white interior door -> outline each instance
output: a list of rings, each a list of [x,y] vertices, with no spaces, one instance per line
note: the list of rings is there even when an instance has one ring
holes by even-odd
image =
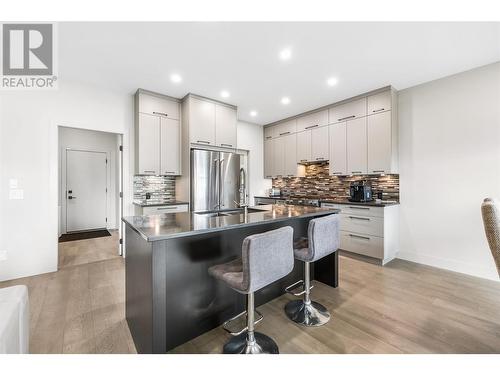
[[[90,230],[106,228],[107,224],[106,212],[107,208],[107,166],[106,153],[102,152],[71,150],[66,150],[66,212],[67,232]]]

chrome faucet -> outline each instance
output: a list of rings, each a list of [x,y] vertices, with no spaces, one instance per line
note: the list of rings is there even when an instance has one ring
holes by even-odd
[[[238,202],[234,200],[233,201],[239,209],[240,208],[244,208],[244,212],[245,216],[248,214],[248,209],[249,205],[248,203],[244,203]]]

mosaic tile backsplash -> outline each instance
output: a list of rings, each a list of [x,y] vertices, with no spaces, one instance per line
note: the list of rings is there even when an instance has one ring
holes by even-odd
[[[365,180],[371,184],[374,197],[379,190],[383,192],[383,200],[394,200],[399,201],[399,174],[391,175],[377,176],[373,175],[353,176],[329,176],[329,163],[325,163],[306,165],[305,177],[285,178],[279,178],[273,179],[272,187],[281,189],[282,196],[295,196],[327,199],[328,198],[347,198],[349,195],[349,186],[352,181],[356,181]]]
[[[175,177],[169,176],[152,176],[136,175],[134,178],[134,200],[138,200],[141,201],[146,200],[146,193],[151,193],[151,198],[147,201],[156,202],[166,202],[175,200]]]

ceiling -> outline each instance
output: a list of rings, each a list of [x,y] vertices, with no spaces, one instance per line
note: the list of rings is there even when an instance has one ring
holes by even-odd
[[[132,94],[138,87],[180,98],[190,92],[238,105],[239,119],[259,124],[265,124],[391,84],[398,90],[500,60],[500,23],[234,23],[60,23],[58,31],[59,39],[59,79],[81,81],[105,88]],[[279,56],[284,47],[291,50],[291,58],[285,62]],[[338,83],[332,88],[325,83],[329,77],[337,77]],[[171,74],[180,74],[182,82],[174,84],[171,80]],[[221,90],[227,90],[230,95],[226,100],[220,97]],[[280,101],[285,95],[291,102],[284,106]],[[251,117],[250,111],[257,111],[257,116]]]

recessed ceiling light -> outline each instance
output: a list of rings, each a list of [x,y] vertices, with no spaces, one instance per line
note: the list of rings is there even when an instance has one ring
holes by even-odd
[[[220,95],[222,96],[220,97],[227,98],[231,95],[230,94],[228,91],[224,90],[222,91],[221,91]]]
[[[338,83],[338,79],[336,77],[332,77],[327,80],[327,84],[330,86],[334,86]]]
[[[172,82],[176,83],[180,83],[182,81],[182,77],[178,74],[172,74],[171,77],[170,76]]]
[[[285,105],[289,104],[290,103],[290,99],[288,97],[284,97],[281,99],[281,103]]]
[[[250,116],[252,117],[256,117],[257,115],[257,111],[253,110],[251,111],[250,112]]]
[[[286,48],[282,50],[279,55],[281,60],[289,60],[291,58],[292,52],[290,48]]]

